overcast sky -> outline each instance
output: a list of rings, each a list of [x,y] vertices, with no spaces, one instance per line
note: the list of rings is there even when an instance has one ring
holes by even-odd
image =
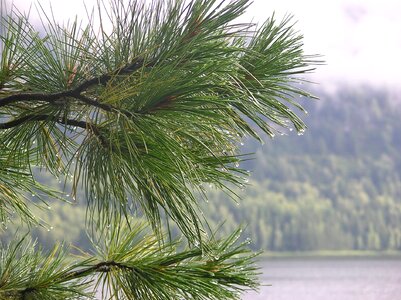
[[[287,14],[292,14],[297,21],[296,28],[305,36],[305,53],[310,54],[323,54],[326,66],[320,66],[313,76],[313,80],[324,84],[328,84],[339,81],[358,83],[364,82],[395,87],[401,85],[401,77],[398,73],[401,69],[401,0],[288,0],[254,0],[253,4],[248,11],[249,20],[262,22],[275,11],[278,20]],[[83,11],[83,0],[42,0],[45,6],[51,1],[57,19],[65,19]],[[20,8],[28,7],[30,0],[13,0]],[[93,0],[85,1],[90,7]]]

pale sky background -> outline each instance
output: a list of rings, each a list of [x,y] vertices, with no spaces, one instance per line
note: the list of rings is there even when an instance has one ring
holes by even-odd
[[[288,14],[292,14],[297,22],[295,28],[305,36],[305,53],[310,54],[322,54],[327,65],[318,67],[313,76],[308,77],[324,86],[332,85],[338,82],[353,83],[367,83],[381,86],[384,85],[399,90],[401,86],[401,77],[399,73],[401,69],[401,0],[286,0],[255,0],[247,12],[248,19],[257,22],[262,22],[275,11],[278,20]],[[83,1],[90,7],[97,1],[91,0],[41,0],[45,7],[51,2],[57,19],[64,20],[77,14],[84,15]],[[13,0],[19,8],[28,7],[32,0]]]

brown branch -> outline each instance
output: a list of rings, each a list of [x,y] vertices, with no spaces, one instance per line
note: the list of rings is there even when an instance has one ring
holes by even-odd
[[[104,262],[101,262],[95,265],[75,271],[70,272],[68,273],[60,279],[57,280],[57,283],[66,282],[70,280],[77,279],[88,275],[94,272],[101,273],[109,272],[112,267],[116,267],[122,269],[135,270],[135,267],[130,267],[120,263],[113,261],[108,261]],[[41,287],[28,287],[18,292],[22,299],[28,299],[29,294],[39,290]]]
[[[68,273],[63,280],[63,281],[67,281],[73,279],[79,278],[85,276],[94,272],[102,273],[109,272],[112,267],[116,267],[122,269],[135,270],[135,268],[124,265],[124,264],[113,261],[108,261],[104,262],[101,262],[95,265],[82,269]]]
[[[115,76],[129,74],[134,72],[144,66],[144,60],[139,58],[134,61],[134,62],[123,67],[117,70],[110,75],[111,74],[105,74],[88,80],[82,83],[74,89],[73,89],[76,93],[80,94],[92,86],[97,85],[105,85]],[[145,65],[148,66],[152,66],[153,64],[154,63],[149,63]]]
[[[138,58],[132,63],[126,66],[119,69],[111,74],[105,74],[85,81],[76,87],[72,89],[66,91],[48,94],[44,93],[24,93],[11,95],[7,97],[0,99],[0,108],[17,102],[26,101],[42,101],[52,103],[56,102],[61,99],[70,98],[74,98],[87,104],[109,111],[115,110],[118,111],[118,109],[110,105],[102,103],[84,96],[81,94],[89,88],[95,85],[105,85],[115,76],[133,73],[140,68],[144,66],[144,60]],[[149,62],[146,66],[151,66],[154,64]]]
[[[0,107],[3,107],[17,102],[26,101],[35,101],[54,102],[62,98],[70,97],[74,97],[71,91],[63,91],[65,92],[53,93],[49,94],[41,93],[26,93],[16,94],[0,99]]]
[[[35,121],[54,121],[58,123],[67,125],[74,126],[86,129],[94,125],[89,125],[87,122],[70,119],[57,117],[58,116],[42,115],[27,115],[20,118],[15,119],[11,121],[3,123],[0,123],[0,129],[8,129],[19,126],[20,125],[26,122]]]
[[[0,123],[0,130],[8,129],[16,127],[23,124],[27,122],[38,121],[53,121],[63,125],[75,126],[87,130],[91,131],[95,136],[99,138],[100,141],[103,146],[107,146],[107,141],[101,133],[96,125],[91,123],[79,120],[69,119],[65,117],[61,117],[42,114],[43,115],[27,115],[13,120],[5,123]]]

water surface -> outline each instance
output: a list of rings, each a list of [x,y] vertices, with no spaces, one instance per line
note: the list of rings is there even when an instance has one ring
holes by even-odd
[[[319,258],[315,259],[307,258],[286,258],[284,259],[268,259],[260,263],[263,273],[261,280],[263,284],[272,286],[262,286],[260,293],[247,293],[242,300],[365,300],[396,300],[401,299],[401,258]]]

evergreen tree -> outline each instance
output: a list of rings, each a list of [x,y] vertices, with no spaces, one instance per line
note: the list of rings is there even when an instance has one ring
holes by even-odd
[[[93,250],[71,259],[69,247],[60,243],[47,253],[27,237],[21,237],[2,247],[0,261],[0,299],[86,299],[94,296],[93,290],[103,290],[103,297],[114,299],[238,299],[244,290],[257,288],[257,270],[252,259],[256,256],[239,239],[240,229],[224,239],[219,239],[203,218],[198,203],[207,196],[205,187],[211,185],[223,190],[235,198],[235,187],[243,187],[247,172],[238,167],[243,158],[238,152],[238,145],[246,134],[258,139],[257,127],[272,137],[283,128],[293,127],[302,132],[306,126],[293,110],[302,108],[294,98],[310,95],[298,87],[315,62],[313,57],[305,56],[302,50],[302,36],[293,31],[290,17],[279,23],[271,18],[258,28],[253,24],[236,21],[250,4],[249,0],[218,1],[214,0],[166,1],[112,0],[109,7],[103,1],[98,1],[98,9],[88,12],[88,26],[83,26],[76,20],[60,26],[45,9],[40,9],[44,33],[30,24],[28,16],[2,2],[0,41],[0,217],[4,225],[15,212],[26,224],[46,226],[31,213],[29,203],[46,208],[48,198],[66,199],[66,195],[51,190],[35,181],[35,170],[50,173],[59,180],[71,181],[71,191],[66,191],[75,201],[81,188],[88,202],[87,221],[88,232],[93,242]],[[175,239],[168,224],[175,224],[184,237]],[[133,216],[141,216],[147,222],[133,222]]]

